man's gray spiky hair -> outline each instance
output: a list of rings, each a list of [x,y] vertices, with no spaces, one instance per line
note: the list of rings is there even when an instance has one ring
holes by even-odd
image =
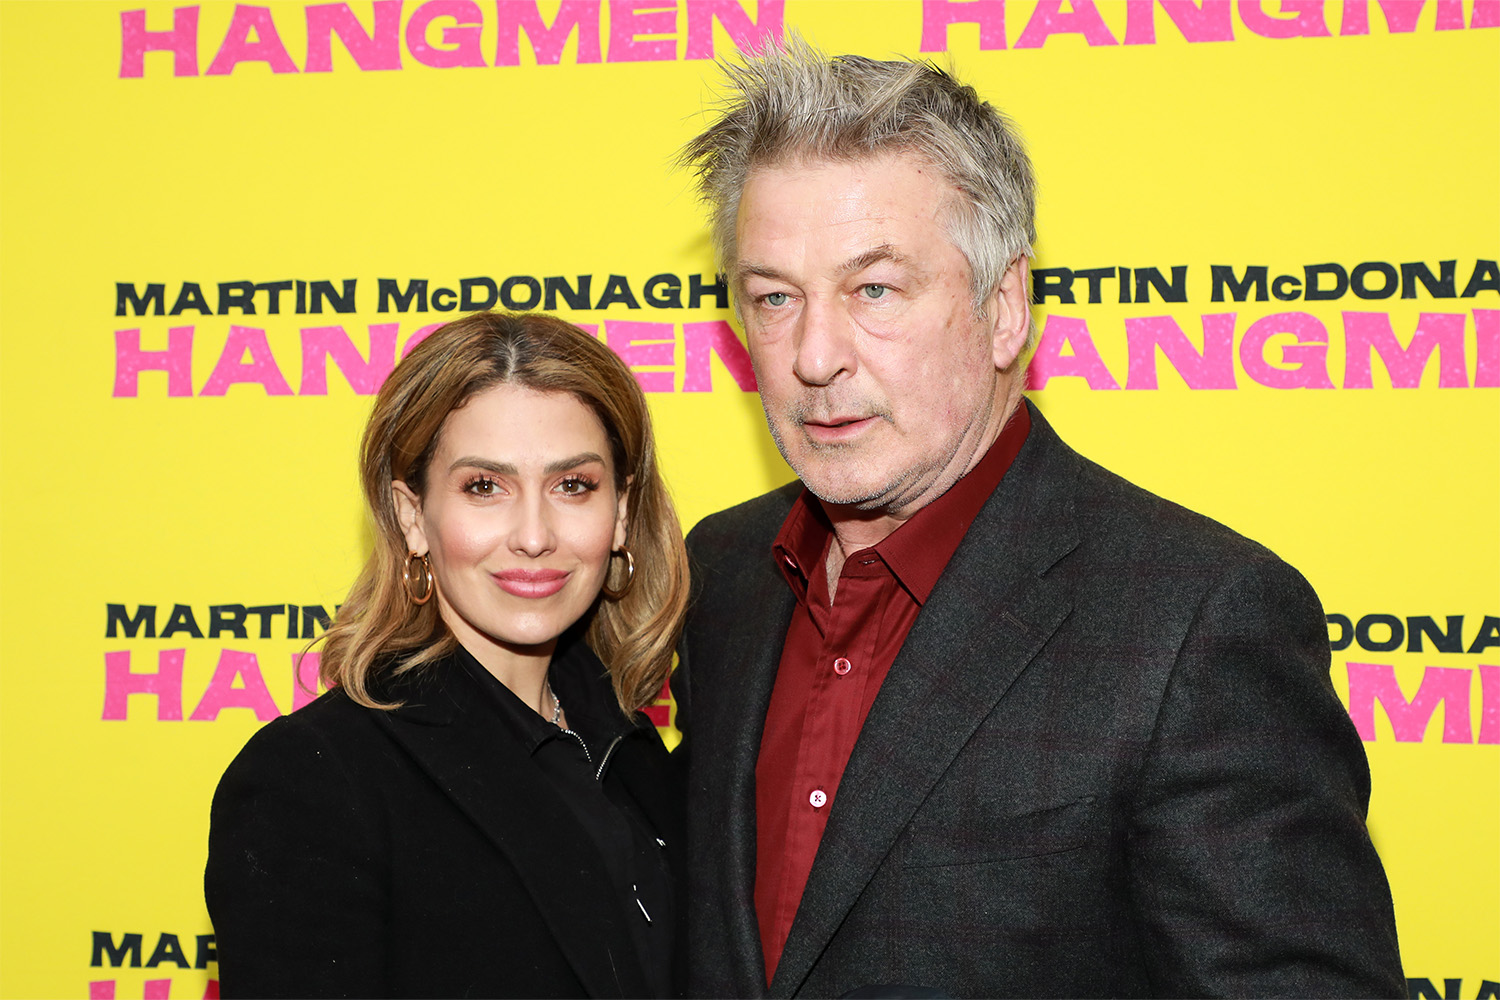
[[[969,262],[975,311],[996,291],[1011,261],[1029,253],[1035,240],[1035,184],[1032,166],[1015,126],[976,92],[928,61],[880,61],[853,55],[829,57],[793,34],[781,44],[740,62],[723,64],[727,92],[713,123],[683,148],[678,161],[697,175],[700,198],[709,206],[711,234],[719,270],[730,275],[736,258],[736,221],[742,189],[752,168],[798,161],[851,161],[893,151],[910,154],[936,167],[959,192],[945,221],[952,241]]]

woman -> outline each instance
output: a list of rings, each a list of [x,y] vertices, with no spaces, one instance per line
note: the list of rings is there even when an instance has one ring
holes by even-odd
[[[257,732],[227,771],[214,798],[206,882],[225,996],[660,996],[673,992],[674,878],[682,818],[666,752],[654,727],[637,711],[661,690],[686,604],[686,562],[678,522],[658,473],[645,400],[629,371],[607,348],[567,323],[542,315],[475,314],[438,329],[397,366],[377,397],[362,443],[362,486],[375,526],[375,550],[325,639],[320,666],[328,694]]]

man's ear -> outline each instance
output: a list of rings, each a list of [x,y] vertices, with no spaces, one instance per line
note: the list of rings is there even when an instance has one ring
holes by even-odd
[[[629,501],[633,491],[634,480],[632,476],[627,482],[625,487],[617,497],[617,515],[613,543],[613,548],[617,550],[626,544],[628,532],[628,519]]]
[[[392,480],[393,498],[399,523],[407,543],[408,551],[420,555],[425,555],[430,549],[422,526],[421,509],[421,498],[410,489],[407,484],[399,480]]]
[[[994,362],[997,370],[1004,370],[1013,365],[1024,349],[1029,335],[1031,316],[1029,261],[1024,254],[1017,257],[1008,267],[992,300],[992,345]]]

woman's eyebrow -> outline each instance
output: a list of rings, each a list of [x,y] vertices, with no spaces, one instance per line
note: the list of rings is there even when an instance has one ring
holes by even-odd
[[[518,475],[518,468],[511,463],[497,462],[476,456],[464,456],[455,460],[450,466],[450,471],[465,467],[478,469],[501,475]],[[544,474],[551,474],[589,463],[605,464],[603,458],[595,452],[583,452],[576,455],[548,463],[544,469]]]

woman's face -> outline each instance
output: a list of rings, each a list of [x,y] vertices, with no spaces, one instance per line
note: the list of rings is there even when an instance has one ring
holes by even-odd
[[[446,417],[428,470],[426,491],[419,498],[402,481],[393,482],[396,504],[409,549],[430,559],[441,617],[464,647],[492,671],[515,654],[550,653],[553,640],[584,615],[601,590],[612,550],[625,542],[627,498],[617,493],[610,445],[603,426],[591,410],[572,395],[502,384],[481,392]]]

